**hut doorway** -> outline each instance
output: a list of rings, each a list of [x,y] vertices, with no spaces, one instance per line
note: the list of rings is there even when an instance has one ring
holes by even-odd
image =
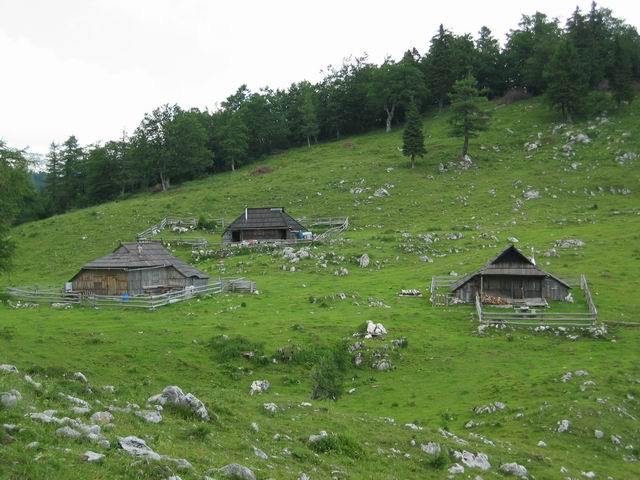
[[[241,240],[241,233],[238,229],[238,231],[232,231],[232,241],[235,242],[240,242]]]

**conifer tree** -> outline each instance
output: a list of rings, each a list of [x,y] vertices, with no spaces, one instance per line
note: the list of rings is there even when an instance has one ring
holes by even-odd
[[[403,135],[403,154],[411,159],[411,168],[415,168],[415,157],[423,157],[426,153],[424,137],[422,129],[422,121],[416,106],[415,101],[412,100],[407,111],[406,123]]]
[[[307,141],[308,147],[311,147],[311,138],[313,138],[317,144],[317,137],[320,131],[317,116],[317,110],[313,100],[313,96],[310,90],[304,93],[303,103],[301,107],[301,130]]]
[[[452,116],[449,121],[452,127],[452,134],[455,136],[462,136],[464,139],[462,153],[463,158],[468,154],[469,138],[477,135],[477,132],[484,130],[488,127],[489,115],[486,105],[488,101],[481,91],[476,88],[476,80],[471,74],[464,79],[455,82],[452,91],[449,95],[451,103]]]
[[[547,82],[547,89],[546,96],[549,103],[555,108],[560,110],[565,121],[571,121],[573,116],[581,110],[583,102],[587,89],[587,85],[583,69],[575,48],[568,40],[563,40],[557,47],[545,70],[545,75]]]
[[[609,82],[615,101],[619,107],[624,101],[631,102],[635,94],[633,86],[633,75],[631,59],[631,52],[628,48],[623,37],[619,35],[615,37],[614,45],[614,49],[612,53],[612,59],[611,72]]]

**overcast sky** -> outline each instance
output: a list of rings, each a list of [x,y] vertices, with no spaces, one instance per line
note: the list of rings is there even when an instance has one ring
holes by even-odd
[[[481,1],[370,1],[328,0],[310,2],[302,0],[211,1],[197,0],[0,0],[0,137],[14,147],[30,147],[32,152],[46,153],[52,141],[60,142],[75,133],[82,145],[117,138],[124,128],[131,133],[145,113],[164,103],[177,103],[183,107],[213,108],[244,82],[253,90],[266,86],[286,88],[291,82],[303,80],[318,81],[322,67],[339,64],[346,55],[367,52],[372,60],[379,63],[387,54],[398,58],[404,50],[414,46],[424,53],[440,22],[456,33],[475,33],[486,24],[502,42],[507,31],[516,26],[522,13],[531,14],[538,10],[565,20],[577,5],[588,11],[591,0]],[[633,25],[640,25],[640,2],[633,0],[610,0],[602,4]]]

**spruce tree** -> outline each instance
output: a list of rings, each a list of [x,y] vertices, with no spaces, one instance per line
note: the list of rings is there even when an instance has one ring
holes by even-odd
[[[468,154],[469,138],[477,135],[477,132],[484,130],[488,127],[489,118],[489,114],[486,107],[488,100],[476,86],[476,80],[471,74],[464,79],[455,82],[452,91],[449,95],[451,103],[452,116],[449,121],[452,127],[452,135],[457,136],[464,137],[462,155],[463,159]]]
[[[618,107],[624,102],[631,102],[635,94],[633,86],[633,75],[631,59],[632,51],[626,43],[624,37],[620,35],[615,37],[614,48],[612,55],[612,59],[611,72],[609,76],[609,84]]]
[[[412,99],[407,112],[406,123],[403,135],[403,154],[411,159],[411,168],[415,168],[415,157],[423,157],[426,153],[424,137],[422,129],[422,121],[414,101]]]
[[[568,40],[564,40],[558,45],[545,70],[545,76],[547,80],[547,86],[546,97],[551,106],[560,110],[565,121],[571,121],[573,116],[581,111],[583,103],[587,90],[587,84],[583,69],[575,48]]]
[[[313,138],[317,144],[317,137],[320,131],[318,124],[317,114],[317,110],[313,100],[313,95],[311,91],[307,91],[304,95],[303,102],[301,108],[301,132],[306,138],[308,147],[311,147],[311,138]]]

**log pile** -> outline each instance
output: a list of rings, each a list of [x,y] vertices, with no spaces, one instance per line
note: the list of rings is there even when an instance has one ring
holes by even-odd
[[[419,290],[415,289],[402,289],[400,293],[400,296],[411,296],[420,297],[423,295],[422,294]]]
[[[494,296],[487,294],[482,294],[481,301],[483,304],[490,305],[510,305],[510,302],[503,298],[498,296]]]

